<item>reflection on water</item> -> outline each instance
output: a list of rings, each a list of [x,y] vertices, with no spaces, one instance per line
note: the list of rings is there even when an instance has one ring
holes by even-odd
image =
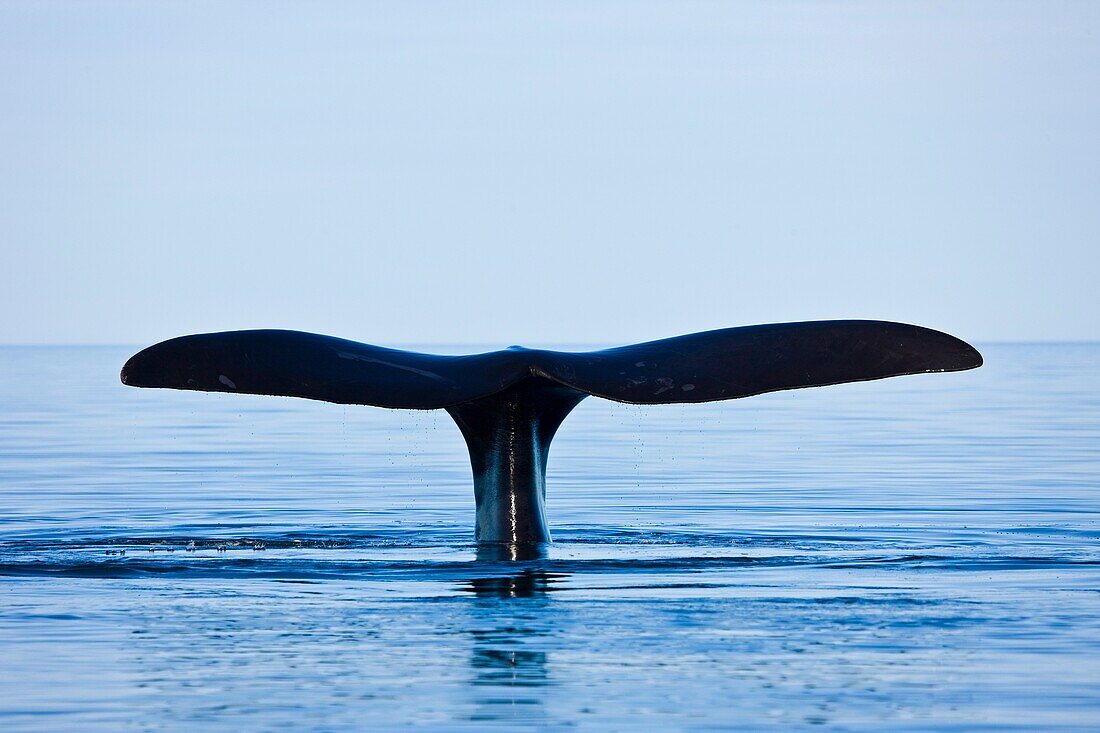
[[[548,636],[545,624],[554,614],[548,595],[553,588],[569,577],[566,573],[547,572],[531,568],[516,572],[468,579],[460,584],[460,589],[473,595],[476,599],[471,610],[471,625],[483,623],[489,626],[469,629],[473,644],[470,661],[472,686],[492,689],[475,695],[478,710],[471,719],[479,721],[519,719],[530,725],[541,717],[543,697],[526,693],[524,688],[542,687],[552,683],[548,670],[548,659],[552,652],[532,647]],[[478,563],[497,561],[502,556],[511,559],[522,555],[528,560],[546,558],[546,549],[538,546],[499,547],[495,552],[485,548],[478,550]]]
[[[474,593],[479,598],[523,598],[542,597],[553,589],[553,584],[559,583],[570,575],[563,573],[543,572],[532,570],[526,570],[518,574],[477,578],[466,581],[461,586],[462,590]]]
[[[523,629],[502,629],[497,632],[473,632],[475,644],[471,660],[471,667],[476,674],[473,684],[494,685],[502,685],[507,687],[526,686],[541,686],[547,683],[547,655],[542,652],[523,651],[512,648],[495,648],[501,644],[515,643],[517,637],[511,636],[496,638],[500,631],[511,631],[522,634],[527,632]]]
[[[117,385],[117,368],[130,349],[0,349],[0,730],[265,730],[294,727],[331,731],[420,727],[431,729],[751,729],[1092,731],[1100,724],[1100,346],[986,347],[983,370],[765,397],[720,405],[638,408],[588,400],[564,423],[550,459],[548,509],[556,541],[552,547],[473,546],[473,501],[463,441],[443,414],[344,408],[301,401],[129,390]]]
[[[506,562],[529,561],[546,559],[549,555],[550,546],[545,544],[522,544],[488,543],[479,545],[476,549],[476,557],[479,562]]]

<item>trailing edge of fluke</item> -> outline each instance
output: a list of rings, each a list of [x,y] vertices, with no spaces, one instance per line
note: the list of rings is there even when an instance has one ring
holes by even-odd
[[[978,351],[960,339],[932,329],[885,321],[843,320],[760,325],[723,329],[598,351],[575,353],[515,347],[479,355],[445,356],[390,349],[322,335],[284,330],[248,330],[183,336],[159,343],[135,354],[122,368],[121,381],[130,386],[300,397],[337,403],[408,409],[447,409],[458,425],[470,450],[477,510],[476,537],[479,542],[518,544],[550,542],[545,515],[545,472],[549,445],[560,423],[581,400],[590,395],[631,404],[695,403],[740,398],[774,391],[821,386],[921,373],[958,371],[976,368],[984,362]]]

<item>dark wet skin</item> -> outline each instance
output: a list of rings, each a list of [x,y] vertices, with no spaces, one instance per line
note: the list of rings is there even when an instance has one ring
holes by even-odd
[[[446,409],[458,425],[470,451],[477,511],[476,536],[479,543],[514,546],[546,544],[551,539],[545,516],[545,473],[550,443],[562,421],[581,400],[590,395],[632,404],[694,403],[739,398],[774,391],[933,372],[961,371],[982,366],[982,357],[972,346],[948,334],[917,326],[881,321],[818,321],[722,329],[600,351],[576,353],[520,348],[467,356],[441,356],[384,348],[326,336],[285,330],[236,331],[179,337],[152,346],[133,356],[122,369],[121,381],[133,386],[292,396],[338,403],[409,409]]]

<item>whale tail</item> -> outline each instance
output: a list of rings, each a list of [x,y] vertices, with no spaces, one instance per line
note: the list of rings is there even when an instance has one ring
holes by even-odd
[[[723,329],[598,351],[576,353],[518,348],[465,356],[434,355],[391,349],[315,334],[282,330],[251,330],[183,336],[159,343],[132,356],[122,368],[121,381],[132,386],[299,397],[338,403],[409,409],[446,409],[456,421],[470,449],[477,508],[476,536],[481,542],[540,543],[550,539],[545,517],[545,472],[550,442],[563,419],[587,395],[633,404],[694,403],[740,398],[775,391],[837,384],[921,373],[976,369],[984,362],[978,351],[960,339],[932,329],[892,322],[848,320],[761,325]]]

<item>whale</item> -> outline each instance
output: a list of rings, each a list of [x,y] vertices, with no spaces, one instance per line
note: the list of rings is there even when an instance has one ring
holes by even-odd
[[[563,421],[580,402],[590,396],[628,404],[649,405],[709,402],[742,398],[778,391],[881,379],[896,376],[969,370],[983,365],[982,355],[966,341],[933,329],[891,321],[835,320],[740,326],[595,351],[569,352],[519,347],[471,355],[437,355],[382,347],[314,333],[272,329],[231,331],[182,336],[157,343],[133,355],[121,369],[121,381],[129,386],[306,398],[334,403],[417,410],[447,410],[467,444],[473,479],[476,542],[480,545],[544,546],[553,540],[546,518],[546,470],[551,442]]]

